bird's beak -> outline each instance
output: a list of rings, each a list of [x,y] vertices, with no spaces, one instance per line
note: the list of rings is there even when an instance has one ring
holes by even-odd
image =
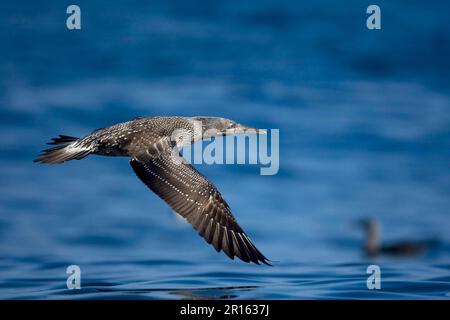
[[[239,124],[232,130],[236,131],[233,133],[254,133],[263,134],[267,134],[267,130],[265,129],[260,129],[247,126]]]
[[[267,134],[267,130],[265,129],[259,129],[239,124],[238,124],[230,128],[226,129],[223,131],[219,131],[214,135],[218,136],[222,136],[238,134],[255,134],[253,133],[260,134]]]

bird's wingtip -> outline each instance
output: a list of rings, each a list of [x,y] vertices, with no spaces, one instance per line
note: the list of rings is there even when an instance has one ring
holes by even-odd
[[[276,266],[274,265],[276,264],[280,262],[281,261],[272,260],[267,258],[263,256],[263,258],[259,261],[266,265],[272,267]]]

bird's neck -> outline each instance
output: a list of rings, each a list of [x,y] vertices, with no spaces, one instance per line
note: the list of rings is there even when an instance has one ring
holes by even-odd
[[[376,254],[379,250],[379,229],[377,225],[373,224],[371,224],[368,229],[367,237],[366,241],[365,246],[366,251],[370,254]]]

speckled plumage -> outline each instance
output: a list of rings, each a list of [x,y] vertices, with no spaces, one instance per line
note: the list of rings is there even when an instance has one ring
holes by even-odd
[[[249,128],[227,119],[202,117],[138,117],[133,120],[97,130],[80,139],[68,136],[60,136],[51,142],[55,147],[45,150],[34,162],[53,164],[83,158],[90,154],[110,156],[126,156],[130,158],[130,163],[137,176],[154,192],[161,198],[176,212],[185,218],[198,232],[202,237],[218,251],[223,250],[232,260],[236,256],[245,262],[249,262],[269,264],[267,259],[255,246],[237,222],[228,205],[214,185],[210,182],[193,167],[173,152],[177,146],[189,144],[203,137],[194,135],[195,125],[200,121],[202,130],[213,129],[217,130],[219,135],[224,134],[226,130],[240,130]],[[184,140],[174,140],[172,135],[176,129],[182,129],[187,135],[183,136]]]

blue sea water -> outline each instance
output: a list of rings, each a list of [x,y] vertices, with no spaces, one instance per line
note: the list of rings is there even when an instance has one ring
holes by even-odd
[[[382,11],[382,30],[369,31],[365,26],[367,2],[319,0],[312,2],[263,0],[255,1],[75,1],[82,9],[82,30],[70,31],[65,26],[67,2],[35,1],[3,2],[0,6],[0,274],[0,299],[421,299],[448,299],[450,295],[450,59],[450,30],[448,26],[449,1],[376,1]],[[36,165],[32,161],[48,140],[58,134],[81,136],[97,128],[125,121],[140,115],[200,115],[223,116],[254,127],[280,129],[280,172],[275,176],[261,176],[257,165],[202,165],[197,167],[217,185],[239,221],[263,253],[275,262],[273,267],[249,265],[217,253],[186,224],[176,219],[168,207],[139,181],[124,158],[91,157],[57,166]],[[436,238],[436,244],[420,256],[366,258],[361,249],[365,235],[353,227],[356,220],[370,216],[381,222],[383,242]],[[66,289],[66,267],[73,264],[81,266],[81,290]],[[373,264],[381,266],[381,290],[368,290],[366,268]]]

